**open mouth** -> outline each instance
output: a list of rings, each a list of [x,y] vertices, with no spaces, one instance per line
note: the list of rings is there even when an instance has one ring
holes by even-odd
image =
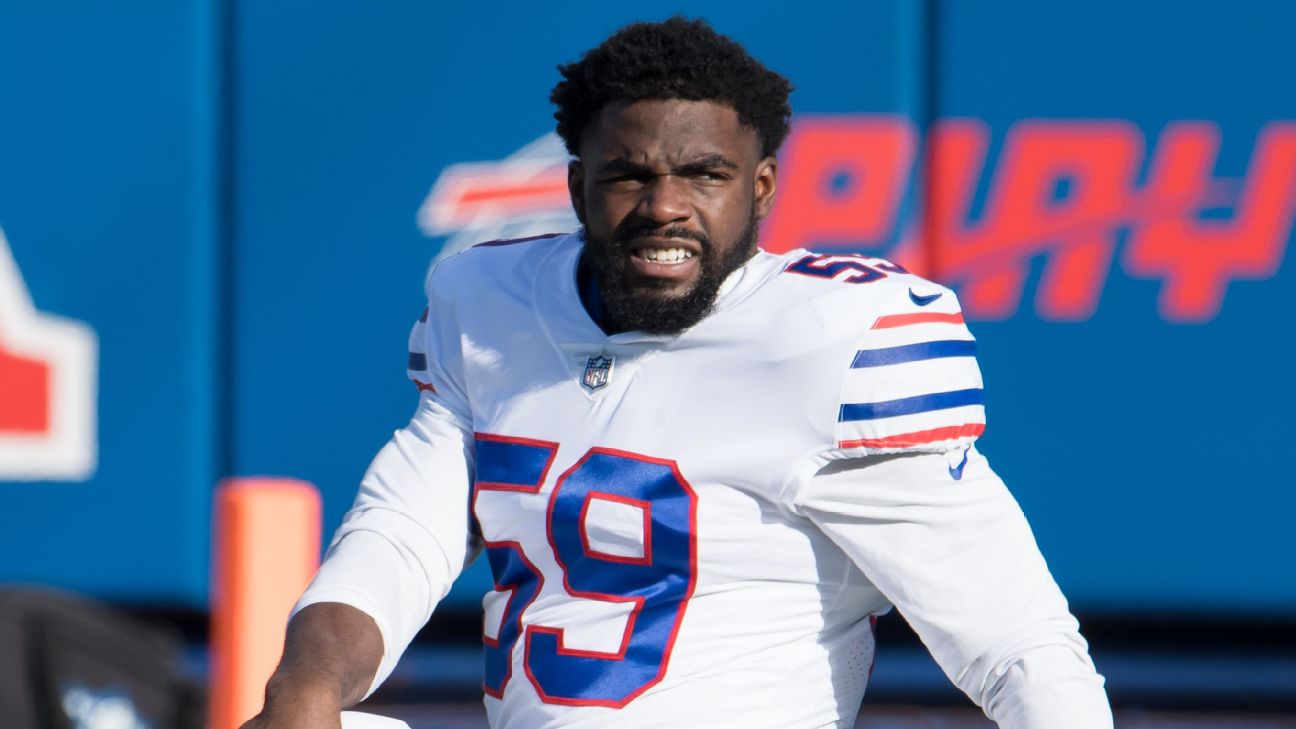
[[[695,257],[695,252],[681,247],[661,248],[649,247],[632,249],[631,255],[651,263],[670,265],[681,264]]]
[[[683,284],[696,276],[701,262],[701,250],[691,245],[680,245],[681,241],[677,238],[672,240],[648,237],[636,241],[629,246],[629,269],[640,278],[664,284]]]

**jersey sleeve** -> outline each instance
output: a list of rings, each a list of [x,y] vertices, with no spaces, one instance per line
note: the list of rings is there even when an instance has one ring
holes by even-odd
[[[454,300],[443,290],[451,287],[438,284],[439,267],[430,273],[426,288],[428,304],[413,325],[409,336],[406,374],[420,392],[431,394],[436,401],[467,423],[471,419],[463,379],[463,364],[460,333],[454,317]]]
[[[383,658],[366,696],[385,680],[408,645],[478,549],[469,525],[468,503],[475,456],[470,415],[463,393],[457,334],[449,308],[430,292],[430,305],[411,333],[408,374],[420,390],[418,406],[412,418],[378,453],[362,479],[355,501],[335,534],[319,571],[294,609],[294,613],[311,604],[329,602],[348,604],[373,617],[383,638]]]
[[[835,433],[836,449],[832,459],[911,451],[945,452],[972,443],[985,429],[981,373],[976,360],[976,342],[966,325],[954,292],[911,276],[904,277],[919,284],[898,286],[882,301],[868,328],[858,335],[857,346],[843,376]]]
[[[845,552],[879,591],[904,615],[948,677],[1004,729],[1109,729],[1112,725],[1109,703],[1078,626],[1044,561],[1018,504],[975,447],[969,447],[957,471],[944,454],[920,453],[872,457],[831,463],[811,479],[796,507]]]

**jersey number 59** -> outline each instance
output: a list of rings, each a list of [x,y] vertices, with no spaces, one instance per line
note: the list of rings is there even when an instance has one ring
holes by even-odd
[[[563,626],[524,623],[522,616],[543,590],[547,578],[517,541],[483,541],[497,591],[510,593],[496,639],[485,638],[485,692],[499,698],[511,677],[514,647],[523,641],[523,665],[528,679],[544,702],[564,705],[622,707],[660,681],[665,674],[674,641],[696,581],[696,495],[672,461],[606,448],[593,448],[559,477],[549,497],[544,526],[549,548],[560,573],[562,595],[577,599],[630,604],[630,610],[618,651],[590,651],[565,646]],[[511,491],[538,495],[558,448],[555,443],[477,433],[477,476],[474,488],[474,512],[482,491]],[[633,554],[601,550],[589,537],[589,512],[606,508],[619,509],[621,514],[642,512],[642,550]]]

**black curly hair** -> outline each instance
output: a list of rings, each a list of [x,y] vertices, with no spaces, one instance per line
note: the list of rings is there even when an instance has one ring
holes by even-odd
[[[557,67],[563,78],[553,89],[549,98],[556,106],[557,131],[571,154],[577,155],[583,131],[607,104],[650,99],[677,99],[715,101],[733,107],[740,121],[758,132],[764,157],[775,154],[788,134],[791,110],[788,98],[793,86],[786,78],[766,68],[735,41],[718,33],[702,19],[692,20],[677,16],[661,22],[641,22],[626,26],[583,55],[579,61]]]

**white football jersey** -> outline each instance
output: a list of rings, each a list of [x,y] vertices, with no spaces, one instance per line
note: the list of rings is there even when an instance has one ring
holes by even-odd
[[[758,254],[725,282],[712,313],[680,335],[604,334],[581,304],[575,277],[582,239],[569,235],[479,246],[442,262],[429,277],[429,308],[411,333],[409,374],[424,392],[419,413],[376,460],[323,568],[302,602],[346,601],[376,616],[387,650],[379,682],[467,560],[480,548],[491,565],[496,589],[484,597],[484,689],[492,727],[761,728],[852,726],[873,662],[875,616],[897,604],[956,683],[981,703],[994,703],[1006,670],[1025,649],[1060,646],[1091,674],[1084,644],[1017,508],[972,444],[985,423],[974,343],[952,292],[879,259],[852,255]],[[379,585],[364,543],[398,567]]]

